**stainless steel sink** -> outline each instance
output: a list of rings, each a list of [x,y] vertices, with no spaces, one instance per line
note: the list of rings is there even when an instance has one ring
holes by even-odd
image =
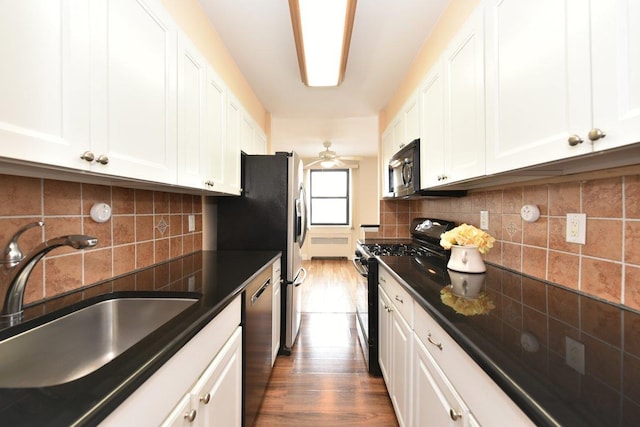
[[[116,357],[193,304],[197,300],[184,298],[119,298],[100,302],[46,323],[0,342],[0,387],[14,388],[51,386],[68,382],[90,374]]]

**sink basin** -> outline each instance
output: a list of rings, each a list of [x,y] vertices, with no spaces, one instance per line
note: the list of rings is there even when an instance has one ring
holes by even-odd
[[[0,344],[0,387],[18,388],[27,387],[45,387],[64,383],[80,378],[93,372],[116,357],[193,304],[197,300],[185,298],[120,298],[103,301],[74,312],[4,340]]]

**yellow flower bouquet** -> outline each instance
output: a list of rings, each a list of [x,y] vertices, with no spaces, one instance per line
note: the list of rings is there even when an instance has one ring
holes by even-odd
[[[488,314],[491,310],[495,309],[495,304],[483,290],[477,297],[472,299],[460,297],[454,294],[449,286],[448,286],[441,289],[440,293],[442,302],[446,305],[454,309],[458,313],[466,316],[470,316],[484,314]]]
[[[446,232],[441,235],[440,245],[446,249],[451,249],[452,246],[457,245],[461,246],[470,245],[476,246],[481,254],[486,254],[492,248],[495,241],[494,237],[484,231],[477,228],[471,225],[465,224],[461,224],[461,225],[451,230]]]

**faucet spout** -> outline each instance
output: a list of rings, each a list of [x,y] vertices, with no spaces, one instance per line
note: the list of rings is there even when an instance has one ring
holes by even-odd
[[[84,235],[68,235],[50,239],[40,244],[34,249],[15,266],[10,269],[7,275],[2,278],[8,284],[5,298],[0,316],[0,323],[8,323],[12,325],[20,322],[22,316],[24,295],[26,284],[33,269],[42,258],[53,249],[63,246],[67,246],[77,249],[83,249],[96,246],[98,242],[96,238]]]

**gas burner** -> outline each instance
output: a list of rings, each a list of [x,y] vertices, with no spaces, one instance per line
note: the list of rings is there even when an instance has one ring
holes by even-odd
[[[379,256],[413,256],[428,257],[438,255],[425,247],[411,244],[397,243],[378,243],[376,244],[367,244],[363,245],[368,252],[372,255]]]

